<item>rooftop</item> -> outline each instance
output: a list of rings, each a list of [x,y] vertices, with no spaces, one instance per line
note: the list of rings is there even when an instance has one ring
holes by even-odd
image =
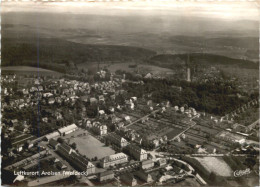
[[[67,132],[71,130],[75,129],[78,127],[74,124],[70,125],[65,127],[63,127],[57,130],[61,133],[61,134],[65,132]]]
[[[120,159],[125,158],[127,158],[127,155],[123,153],[118,153],[116,154],[104,157],[103,160],[104,162],[108,162]]]

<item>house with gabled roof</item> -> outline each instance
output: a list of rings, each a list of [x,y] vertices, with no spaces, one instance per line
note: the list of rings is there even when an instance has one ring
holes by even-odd
[[[147,173],[143,170],[139,170],[133,174],[138,177],[140,179],[146,182],[147,183],[153,182],[152,176],[148,173]]]
[[[136,159],[140,161],[145,160],[147,160],[147,152],[143,149],[138,146],[137,146],[133,144],[128,144],[130,145],[126,146],[126,149],[128,153],[129,154],[135,158]]]
[[[137,185],[137,181],[135,177],[134,178],[133,174],[129,173],[126,173],[121,176],[120,177],[121,180],[128,185],[132,186],[136,186]]]
[[[111,142],[113,144],[117,145],[119,147],[123,147],[127,146],[128,143],[127,140],[120,136],[114,133],[111,133],[106,136],[107,141]]]

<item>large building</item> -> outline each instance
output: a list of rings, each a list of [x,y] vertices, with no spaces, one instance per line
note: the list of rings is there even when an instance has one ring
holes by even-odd
[[[116,154],[104,157],[101,161],[101,164],[103,168],[106,168],[110,166],[115,166],[115,165],[123,163],[128,162],[128,158],[126,154],[122,153],[118,153]]]
[[[63,156],[66,155],[67,156],[68,154],[68,156],[73,152],[75,151],[68,145],[69,144],[63,143],[57,146],[57,152]]]
[[[59,129],[58,128],[58,132],[61,134],[59,135],[68,134],[69,134],[77,130],[79,128],[74,124],[64,127],[63,127]]]
[[[126,148],[128,154],[132,156],[137,160],[141,161],[143,160],[147,160],[147,152],[143,149],[140,148],[140,147],[133,144],[129,144]]]
[[[59,137],[60,136],[59,132],[55,131],[54,132],[47,134],[45,137],[47,140],[48,141],[53,138]]]
[[[73,166],[80,171],[87,171],[88,175],[91,174],[95,173],[95,166],[85,158],[84,157],[80,155],[75,152],[74,151],[71,155],[70,159],[72,163]]]
[[[148,173],[144,172],[146,171],[140,170],[136,172],[135,175],[142,180],[148,183],[153,182],[152,176]]]
[[[136,186],[137,185],[137,181],[135,177],[130,173],[127,173],[121,176],[120,177],[121,180],[125,183],[130,186]]]
[[[110,133],[110,134],[106,136],[106,140],[110,143],[115,145],[121,148],[127,146],[128,144],[127,140],[120,136],[114,133]]]
[[[57,150],[58,154],[59,154],[64,158],[76,169],[80,171],[85,171],[89,174],[87,175],[95,173],[95,166],[85,158],[81,155],[77,153],[67,144],[65,143],[61,143],[63,144],[58,145]]]
[[[114,178],[114,172],[110,170],[108,171],[104,171],[106,172],[99,173],[99,180],[100,182],[112,179]]]
[[[60,144],[60,143],[53,139],[51,139],[49,140],[49,144],[53,149],[57,150],[57,149]]]
[[[147,160],[143,161],[141,165],[142,169],[143,169],[146,170],[144,169],[149,169],[153,167],[154,167],[154,161],[152,160]]]

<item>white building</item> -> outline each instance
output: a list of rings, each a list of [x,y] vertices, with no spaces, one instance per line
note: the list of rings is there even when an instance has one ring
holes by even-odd
[[[101,164],[103,168],[106,168],[110,166],[115,166],[115,165],[123,163],[128,162],[128,158],[126,154],[122,153],[118,153],[116,154],[104,157],[101,161]]]
[[[69,134],[77,130],[79,128],[74,124],[58,129],[59,132],[62,136],[65,132],[65,134]]]

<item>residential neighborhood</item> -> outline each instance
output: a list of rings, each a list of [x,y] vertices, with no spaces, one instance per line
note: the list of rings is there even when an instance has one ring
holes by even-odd
[[[1,0],[1,82],[1,186],[173,186],[198,187],[202,186],[243,187],[259,186],[259,155],[260,151],[259,130],[259,4],[253,1],[222,1],[110,0],[76,0],[70,1],[26,0]]]
[[[92,185],[111,184],[121,183],[123,185],[131,185],[173,183],[191,177],[200,184],[207,184],[207,182],[199,176],[188,160],[195,156],[206,155],[222,156],[232,154],[236,155],[242,152],[254,151],[259,152],[256,141],[251,138],[257,130],[256,121],[247,127],[234,122],[227,117],[214,117],[187,106],[172,106],[170,102],[155,103],[146,96],[139,98],[135,96],[129,97],[124,87],[124,77],[119,77],[109,81],[101,81],[90,84],[64,78],[45,79],[32,77],[26,79],[26,87],[18,86],[25,80],[19,75],[6,75],[2,82],[9,87],[3,91],[4,99],[2,109],[3,115],[2,122],[2,129],[5,134],[3,142],[6,142],[3,158],[6,164],[4,168],[8,171],[23,169],[27,171],[33,171],[39,163],[44,170],[59,172],[71,171],[84,172],[80,180]],[[32,184],[36,183],[37,177],[22,176],[14,180]],[[44,179],[49,177],[52,182],[59,181],[60,177],[40,175],[40,184],[44,184]],[[185,159],[176,165],[177,160],[172,160],[170,157],[181,158],[185,155]],[[39,162],[35,160],[39,146],[43,153],[37,156]],[[259,103],[254,99],[248,107],[253,107]],[[39,108],[38,115],[31,113],[34,107]],[[19,161],[23,157],[28,164],[24,165],[24,161]],[[69,179],[66,176],[63,180]],[[7,112],[12,109],[12,113]]]

